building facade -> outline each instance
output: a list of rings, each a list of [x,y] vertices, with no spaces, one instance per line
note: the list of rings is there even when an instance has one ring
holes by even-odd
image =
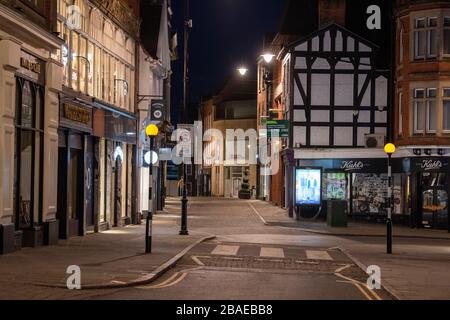
[[[60,0],[58,4],[57,17],[57,31],[64,43],[55,56],[63,66],[63,89],[60,95],[58,160],[58,203],[59,237],[65,238],[108,229],[112,227],[131,223],[135,201],[136,187],[135,183],[137,126],[135,113],[136,95],[136,43],[139,33],[139,19],[123,1],[94,1],[78,0],[74,1]]]
[[[255,87],[257,82],[241,79],[231,78],[223,87],[216,96],[203,104],[203,119],[206,123],[204,127],[204,158],[203,169],[209,189],[204,192],[216,197],[238,198],[245,178],[248,177],[250,189],[256,190],[257,182],[257,168],[256,161],[251,161],[252,156],[250,150],[250,137],[247,133],[252,130],[256,132],[256,112],[257,114]],[[236,137],[232,140],[227,141],[227,130],[237,130],[242,129],[245,137]],[[245,155],[236,148],[240,144],[244,145],[246,150]],[[208,129],[215,129],[216,133],[208,133]]]
[[[396,1],[397,10],[396,19],[396,52],[395,56],[396,64],[395,73],[396,77],[394,119],[392,124],[395,142],[399,147],[396,157],[398,168],[396,175],[396,187],[402,189],[405,195],[399,209],[409,216],[409,223],[414,227],[426,227],[450,229],[448,214],[450,135],[450,3],[446,1],[405,1]],[[402,180],[404,185],[399,184]]]
[[[290,216],[318,217],[326,215],[327,200],[342,200],[346,202],[348,214],[355,218],[382,220],[386,213],[385,206],[387,179],[386,174],[387,160],[383,150],[384,142],[390,139],[390,125],[392,105],[390,62],[393,50],[389,37],[391,26],[389,15],[390,5],[385,1],[370,2],[345,0],[321,1],[289,1],[278,32],[275,36],[270,47],[277,60],[271,65],[273,92],[263,117],[289,121],[289,138],[281,140],[281,159],[283,169],[271,177],[270,201],[287,208]],[[366,8],[372,4],[379,5],[384,11],[382,22],[384,30],[368,30],[366,26]]]
[[[58,160],[58,115],[59,101],[58,96],[62,88],[62,64],[53,57],[56,51],[61,48],[62,40],[53,34],[54,26],[52,17],[56,14],[56,4],[52,1],[6,1],[0,1],[0,94],[2,101],[0,105],[0,144],[3,149],[0,158],[0,195],[0,254],[12,252],[24,246],[35,246],[45,244],[52,244],[58,239],[57,210],[57,173],[53,168]]]
[[[152,207],[153,212],[163,209],[167,186],[167,158],[163,157],[154,165],[152,179],[152,197],[156,201],[149,201],[150,180],[148,163],[145,162],[145,155],[150,149],[150,145],[145,136],[145,129],[148,124],[155,123],[163,130],[164,124],[170,123],[170,81],[172,73],[171,66],[171,61],[173,57],[173,48],[171,44],[170,22],[171,16],[170,1],[164,0],[156,3],[141,3],[141,14],[143,21],[141,28],[141,42],[139,46],[139,79],[137,111],[139,135],[138,144],[138,176],[138,215],[145,215],[149,210],[149,203]],[[155,146],[161,150],[165,149],[166,138],[163,131]],[[152,105],[160,108],[161,116],[158,120],[151,113]]]

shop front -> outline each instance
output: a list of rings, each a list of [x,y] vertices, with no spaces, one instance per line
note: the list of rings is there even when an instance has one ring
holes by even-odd
[[[345,159],[323,160],[303,160],[297,161],[297,167],[295,171],[295,202],[297,214],[306,217],[325,217],[327,213],[327,202],[331,200],[338,200],[346,202],[348,216],[355,220],[361,220],[384,221],[387,215],[386,204],[388,182],[387,175],[387,159]],[[401,197],[401,193],[394,193],[395,203]],[[399,210],[395,210],[396,214],[400,215]]]
[[[410,203],[411,221],[411,227],[422,228],[445,229],[450,231],[450,226],[448,216],[449,173],[450,167],[450,158],[444,157],[417,157],[415,158],[409,158],[401,159],[404,179],[408,180],[407,189],[405,189],[406,197]]]
[[[61,239],[65,239],[75,236],[80,236],[84,235],[88,232],[93,232],[95,227],[94,210],[94,173],[97,167],[94,156],[94,147],[98,143],[92,135],[93,119],[93,109],[92,102],[71,97],[67,95],[61,95],[60,104],[59,149],[58,174],[58,205],[59,235]]]
[[[136,212],[136,179],[135,175],[137,162],[136,153],[137,132],[136,125],[136,119],[134,115],[121,111],[101,103],[96,102],[94,133],[99,139],[99,145],[97,150],[99,166],[99,187],[98,222],[100,231],[106,230],[112,227],[118,227],[132,223],[133,212]]]

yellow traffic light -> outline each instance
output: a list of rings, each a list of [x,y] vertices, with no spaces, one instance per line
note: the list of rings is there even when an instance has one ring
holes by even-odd
[[[154,137],[158,136],[159,132],[159,130],[157,126],[153,124],[151,124],[147,126],[146,131],[146,135],[149,137]]]

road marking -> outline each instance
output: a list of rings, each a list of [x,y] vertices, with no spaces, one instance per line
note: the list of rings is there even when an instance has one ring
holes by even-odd
[[[339,273],[352,266],[349,264],[346,265],[341,267],[336,270],[335,273]]]
[[[325,251],[320,251],[306,250],[306,253],[307,259],[314,260],[322,260],[331,261],[334,259]]]
[[[268,225],[268,223],[266,221],[256,209],[250,202],[249,205],[256,214],[260,219],[262,221],[264,225]]]
[[[195,256],[193,256],[191,257],[193,261],[197,264],[201,266],[205,266],[206,265],[202,262],[201,262],[199,258]]]
[[[350,282],[361,291],[368,300],[373,300],[371,296],[369,295],[370,294],[377,300],[382,300],[382,299],[375,291],[368,288],[367,286],[368,285],[361,282],[345,276],[339,273],[335,273],[335,275]],[[369,293],[368,295],[367,292],[369,292]],[[363,289],[365,288],[366,290]]]
[[[238,249],[239,251],[239,246],[220,245],[218,245],[212,252],[211,254],[214,255],[218,255],[233,256],[237,255]]]
[[[301,260],[297,260],[296,263],[303,264],[317,265],[319,264],[318,262],[306,261]]]
[[[272,248],[262,247],[260,253],[260,257],[279,258],[285,258],[284,251],[282,248]]]
[[[168,284],[179,276],[179,274],[181,273],[177,272],[167,279],[161,283],[160,284],[145,286],[141,286],[137,288],[141,289],[153,289],[158,288],[167,284]]]

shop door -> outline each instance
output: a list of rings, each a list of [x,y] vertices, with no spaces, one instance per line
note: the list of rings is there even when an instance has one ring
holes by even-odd
[[[444,188],[434,187],[429,187],[424,190],[422,194],[422,223],[424,227],[428,227],[438,229],[447,229],[448,225],[448,192]]]
[[[115,165],[114,176],[114,226],[120,226],[121,224],[122,201],[122,162],[120,158],[121,157],[117,157]]]
[[[241,186],[241,179],[237,178],[234,178],[233,181],[232,192],[232,196],[233,198],[237,198],[239,197],[239,193]]]
[[[86,137],[85,163],[85,199],[86,221],[86,226],[89,232],[93,230],[95,224],[94,217],[94,145],[92,137]]]

